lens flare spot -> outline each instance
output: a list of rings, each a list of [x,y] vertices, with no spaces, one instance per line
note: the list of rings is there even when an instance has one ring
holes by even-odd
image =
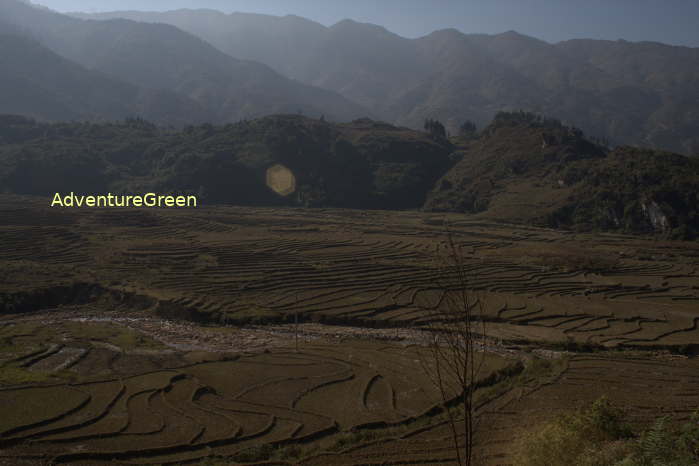
[[[267,169],[266,180],[267,186],[281,196],[287,196],[296,190],[296,181],[293,172],[283,165],[277,164]]]

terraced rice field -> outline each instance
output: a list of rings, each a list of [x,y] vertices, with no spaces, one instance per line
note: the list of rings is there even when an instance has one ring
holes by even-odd
[[[476,433],[476,464],[490,466],[514,465],[514,446],[520,437],[530,432],[533,427],[557,414],[588,405],[601,396],[606,396],[612,403],[623,408],[637,427],[646,427],[661,415],[677,420],[687,420],[693,412],[699,408],[699,361],[685,359],[615,358],[596,356],[576,356],[567,361],[565,369],[552,378],[533,381],[510,391],[479,408],[479,421]],[[408,432],[396,438],[385,439],[357,446],[338,453],[326,453],[300,462],[305,466],[379,464],[456,464],[451,432],[445,422],[426,428]]]
[[[70,321],[74,334],[91,335],[90,343],[83,341],[84,356],[69,360],[73,363],[59,369],[53,359],[63,354],[53,342],[44,351],[18,343],[23,334],[38,341],[60,339],[73,348],[82,341],[59,326],[32,329],[29,323],[15,323],[3,327],[5,338],[15,340],[14,355],[3,362],[2,369],[15,365],[45,376],[16,383],[0,383],[0,402],[4,410],[0,424],[0,461],[29,461],[80,464],[98,464],[116,461],[123,464],[164,464],[215,456],[234,457],[252,446],[307,442],[333,434],[369,427],[400,425],[424,415],[440,403],[441,398],[421,366],[430,363],[419,347],[384,343],[356,342],[303,344],[299,351],[286,348],[251,354],[198,354],[171,351],[146,339],[127,349],[128,339],[117,333],[119,326]],[[516,361],[488,354],[481,378],[512,365]]]
[[[373,326],[415,326],[429,320],[433,310],[444,305],[444,287],[455,289],[456,283],[445,283],[438,258],[445,252],[445,219],[453,236],[464,251],[471,287],[479,292],[485,305],[490,335],[508,341],[562,341],[568,339],[611,346],[679,346],[699,343],[699,245],[695,243],[665,242],[614,235],[585,235],[517,226],[485,223],[462,216],[441,216],[407,212],[346,211],[215,207],[186,210],[59,210],[47,208],[45,200],[6,197],[0,200],[0,257],[1,291],[6,297],[19,293],[35,293],[33,306],[75,301],[75,294],[86,300],[85,292],[54,290],[62,283],[97,285],[113,294],[134,294],[157,303],[161,315],[183,316],[212,322],[291,321],[297,316],[303,321],[362,324]]]
[[[699,244],[609,235],[582,234],[484,222],[472,217],[399,212],[211,207],[183,210],[148,210],[50,209],[47,200],[0,195],[0,465],[61,463],[78,464],[178,464],[213,457],[227,458],[227,464],[265,459],[259,449],[301,445],[307,452],[300,464],[451,464],[454,460],[447,426],[431,414],[441,398],[425,373],[418,335],[459,288],[446,267],[447,228],[463,252],[470,285],[484,305],[487,336],[485,379],[533,356],[524,350],[539,346],[581,348],[584,343],[607,348],[607,352],[568,355],[563,369],[550,378],[532,378],[480,403],[479,462],[488,465],[511,464],[511,444],[528,426],[557,412],[605,395],[629,410],[639,425],[664,412],[682,418],[699,406],[699,368],[694,358],[658,357],[659,348],[695,355],[699,349]],[[377,430],[388,434],[380,439],[327,449],[333,438]],[[302,335],[299,352],[294,349],[295,320]],[[296,460],[280,458],[280,464],[293,464]]]

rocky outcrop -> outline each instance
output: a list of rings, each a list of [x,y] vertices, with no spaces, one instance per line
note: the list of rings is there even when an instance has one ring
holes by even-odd
[[[653,230],[660,233],[666,233],[670,228],[670,221],[656,201],[648,201],[640,203],[644,215]]]

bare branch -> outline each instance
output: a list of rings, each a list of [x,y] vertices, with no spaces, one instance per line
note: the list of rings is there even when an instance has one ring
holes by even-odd
[[[485,324],[483,299],[471,289],[466,264],[466,258],[462,248],[456,241],[446,221],[446,237],[445,246],[438,245],[438,250],[444,250],[446,255],[437,266],[438,273],[436,280],[440,293],[436,304],[429,314],[426,334],[428,335],[427,346],[432,365],[424,363],[423,367],[439,393],[445,410],[452,435],[453,443],[459,465],[472,465],[474,430],[477,424],[473,401],[477,379],[481,372],[485,359],[482,352],[485,333]],[[456,415],[448,408],[455,395],[463,411],[463,429],[464,445],[460,446]]]

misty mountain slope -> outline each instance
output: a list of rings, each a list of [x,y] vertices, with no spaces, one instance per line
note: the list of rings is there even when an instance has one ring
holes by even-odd
[[[658,44],[599,41],[574,41],[552,44],[511,31],[497,35],[465,34],[455,30],[439,31],[418,39],[405,39],[377,26],[345,20],[329,28],[301,18],[190,10],[163,13],[115,12],[83,17],[112,18],[122,17],[173,24],[208,41],[232,56],[260,61],[289,76],[336,92],[373,110],[384,119],[418,128],[427,117],[442,119],[453,133],[465,119],[475,120],[482,127],[500,110],[524,109],[558,117],[612,142],[660,147],[689,154],[699,153],[698,82],[697,49]]]
[[[57,120],[91,119],[96,120],[119,119],[137,115],[171,124],[178,124],[187,121],[203,121],[204,113],[196,103],[174,94],[162,91],[143,90],[133,85],[110,78],[98,72],[90,71],[52,52],[34,40],[14,35],[0,33],[0,103],[0,112],[22,114],[42,119]]]
[[[554,46],[567,54],[601,69],[613,76],[638,85],[645,85],[661,91],[669,92],[676,91],[683,91],[685,83],[699,85],[699,49],[689,47],[675,46],[654,42],[640,42],[575,39],[558,43]]]
[[[237,58],[254,60],[267,65],[287,76],[312,85],[335,91],[387,117],[393,116],[384,112],[385,102],[408,86],[417,84],[431,72],[416,59],[413,43],[378,26],[346,20],[328,28],[318,23],[292,15],[281,17],[248,13],[226,14],[212,10],[194,10],[182,9],[166,12],[148,12],[132,11],[91,14],[72,14],[76,17],[108,20],[122,18],[145,22],[170,24],[204,39],[229,55]]]
[[[600,69],[575,58],[547,42],[512,31],[496,35],[472,34],[465,36],[467,40],[479,48],[494,60],[512,67],[526,77],[535,81],[545,89],[559,89],[572,88],[596,90],[622,85],[622,81],[615,79]]]
[[[5,0],[0,5],[0,13],[6,22],[13,24],[59,54],[82,65],[142,87],[171,91],[193,99],[206,108],[212,121],[231,121],[278,112],[302,112],[344,120],[366,115],[366,110],[331,91],[315,88],[287,79],[262,64],[234,59],[200,39],[169,25],[141,23],[122,19],[107,21],[83,20],[32,7],[16,0]]]
[[[434,71],[416,59],[415,49],[412,43],[380,26],[348,20],[344,20],[327,29],[327,33],[313,60],[309,65],[305,78],[314,84],[329,89],[335,90],[348,97],[380,112],[390,118],[395,119],[396,115],[385,112],[389,104],[406,89],[410,89],[425,79]]]
[[[512,67],[520,75],[536,83],[540,91],[540,95],[532,109],[542,114],[553,115],[583,127],[591,134],[604,136],[616,142],[625,141],[640,142],[646,133],[647,119],[661,106],[661,99],[653,89],[640,87],[637,83],[630,82],[572,54],[567,53],[558,46],[510,31],[499,35],[469,35],[467,39],[482,49],[489,56],[503,65]]]
[[[163,23],[172,25],[198,36],[233,57],[257,61],[273,68],[286,76],[296,79],[307,78],[308,68],[327,32],[327,28],[320,24],[301,17],[290,15],[282,17],[249,13],[239,13],[225,14],[216,10],[204,9],[181,9],[164,12],[126,11],[114,13],[98,13],[94,14],[72,13],[72,16],[88,19],[112,19],[121,18],[151,23]]]
[[[590,64],[621,80],[631,83],[657,99],[657,106],[645,122],[646,136],[639,142],[646,145],[653,144],[663,147],[675,147],[685,153],[699,154],[699,130],[697,126],[699,119],[699,48],[673,46],[651,42],[604,41],[586,40],[570,40],[555,45],[564,52]]]
[[[414,41],[416,53],[426,69],[433,70],[428,78],[396,98],[390,108],[391,113],[395,114],[398,122],[413,127],[420,126],[426,116],[432,118],[440,118],[453,132],[465,120],[464,114],[480,125],[484,125],[491,120],[493,114],[502,109],[533,108],[537,107],[544,92],[537,83],[518,73],[509,66],[498,62],[474,44],[464,35],[452,29],[438,31]]]

